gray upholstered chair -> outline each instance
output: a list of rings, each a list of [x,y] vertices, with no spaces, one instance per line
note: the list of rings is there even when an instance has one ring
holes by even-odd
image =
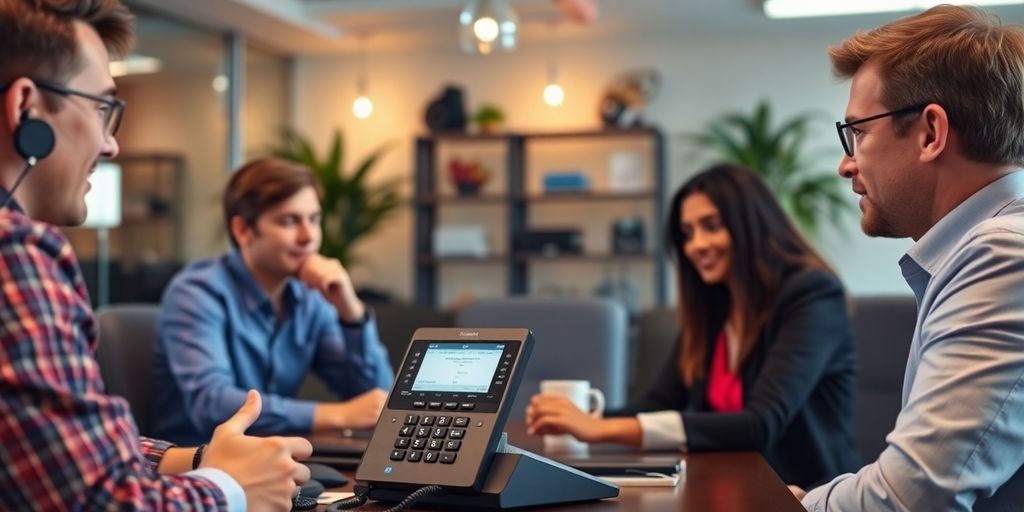
[[[886,446],[885,437],[894,427],[896,418],[901,408],[902,392],[906,363],[917,315],[916,301],[913,296],[867,296],[854,298],[852,321],[853,333],[858,355],[858,387],[855,404],[854,429],[858,449],[865,464],[874,461]]]
[[[375,316],[379,336],[388,353],[392,368],[398,368],[415,330],[421,327],[453,327],[455,314],[449,310],[437,310],[400,302],[388,303],[372,304]],[[296,394],[297,398],[324,402],[335,401],[340,399],[311,371],[306,377]]]
[[[152,382],[151,377],[153,348],[156,335],[156,322],[160,307],[155,304],[125,304],[107,307],[98,311],[99,333],[99,342],[96,356],[107,393],[124,397],[128,402],[141,435],[149,433],[151,421],[149,407],[152,394]]]
[[[635,319],[634,337],[631,345],[629,395],[630,402],[635,402],[647,392],[666,364],[666,360],[672,354],[679,335],[677,312],[676,308],[667,306],[654,308],[639,312]]]
[[[456,325],[462,327],[528,328],[534,333],[535,344],[510,415],[514,419],[522,419],[525,415],[525,408],[531,396],[539,391],[539,381],[547,379],[584,379],[603,391],[609,408],[621,407],[625,403],[628,372],[628,320],[626,310],[619,303],[598,299],[573,299],[518,297],[516,298],[478,300],[466,306],[456,317]]]

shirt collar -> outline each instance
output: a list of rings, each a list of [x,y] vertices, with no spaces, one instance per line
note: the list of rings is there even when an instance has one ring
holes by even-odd
[[[238,249],[233,249],[224,256],[224,264],[232,275],[243,303],[247,309],[254,311],[262,309],[272,313],[273,309],[270,297],[260,286],[245,263]],[[301,298],[303,291],[303,287],[299,281],[293,278],[289,278],[285,286],[282,303],[288,312]]]
[[[943,217],[916,242],[907,252],[904,258],[909,258],[925,271],[933,275],[949,255],[948,248],[972,228],[983,220],[994,216],[1012,202],[1024,196],[1024,172],[1018,170],[1001,177],[976,192]]]

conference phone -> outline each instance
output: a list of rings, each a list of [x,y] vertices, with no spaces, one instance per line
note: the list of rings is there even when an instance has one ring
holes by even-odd
[[[418,498],[422,503],[480,509],[500,509],[594,500],[618,495],[618,488],[577,470],[507,444],[503,429],[534,343],[533,335],[528,329],[488,329],[422,328],[415,332],[400,367],[396,369],[396,380],[356,473],[356,493],[374,500],[401,501],[417,490],[429,495]],[[425,486],[432,486],[429,492],[423,492]]]

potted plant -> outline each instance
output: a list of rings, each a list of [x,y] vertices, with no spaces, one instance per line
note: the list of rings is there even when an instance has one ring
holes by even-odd
[[[504,121],[504,115],[501,109],[495,105],[487,104],[483,104],[476,112],[473,117],[474,122],[478,125],[480,132],[484,134],[492,134],[497,132],[500,126]]]
[[[377,229],[381,223],[393,214],[401,203],[399,192],[399,178],[376,184],[370,184],[367,177],[377,162],[390,147],[382,145],[363,159],[349,172],[344,171],[344,145],[341,130],[334,131],[329,151],[323,158],[318,157],[310,141],[295,130],[287,129],[283,132],[281,145],[272,151],[275,156],[302,164],[310,168],[318,178],[322,191],[321,207],[323,239],[320,253],[340,260],[346,267],[353,262],[353,247],[360,240]]]
[[[809,235],[817,235],[822,218],[826,218],[835,226],[839,226],[844,215],[853,211],[852,206],[846,201],[841,182],[834,173],[815,172],[816,163],[806,154],[804,146],[812,116],[804,114],[783,120],[777,126],[773,123],[770,105],[765,101],[760,101],[751,114],[739,113],[727,114],[709,124],[703,133],[689,135],[689,139],[701,150],[715,154],[718,159],[746,166],[759,173],[775,194],[783,207]]]
[[[490,172],[478,161],[472,161],[464,162],[458,158],[453,158],[449,163],[449,174],[459,196],[473,196],[478,194],[481,188],[490,179]]]

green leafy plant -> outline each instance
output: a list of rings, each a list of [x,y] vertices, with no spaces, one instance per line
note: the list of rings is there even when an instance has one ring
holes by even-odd
[[[294,130],[286,129],[282,135],[281,145],[272,151],[275,156],[302,164],[310,168],[318,178],[322,191],[322,220],[323,238],[321,254],[339,259],[346,266],[353,263],[353,248],[357,242],[380,227],[381,223],[393,214],[401,204],[399,192],[400,180],[396,179],[376,184],[369,184],[368,176],[380,158],[390,149],[387,145],[379,147],[359,162],[350,173],[343,170],[345,152],[343,136],[340,130],[335,130],[327,153],[322,159],[318,157],[309,139]]]
[[[840,227],[843,216],[855,210],[846,199],[841,180],[834,173],[815,171],[817,159],[807,154],[804,148],[809,127],[814,119],[811,115],[803,114],[784,120],[776,127],[773,122],[771,108],[767,102],[761,100],[751,114],[729,113],[710,123],[704,132],[690,135],[689,139],[701,150],[715,154],[718,159],[743,165],[759,173],[785,209],[810,236],[819,233],[821,220],[826,217],[834,226]]]
[[[502,110],[497,106],[489,104],[484,104],[473,114],[473,121],[479,125],[481,131],[485,133],[492,133],[500,124],[504,122],[504,115]]]

